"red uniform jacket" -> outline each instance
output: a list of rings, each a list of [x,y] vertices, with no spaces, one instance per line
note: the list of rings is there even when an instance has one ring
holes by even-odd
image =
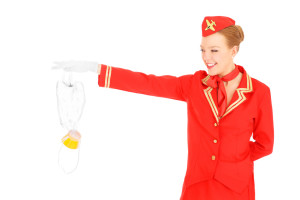
[[[250,77],[242,66],[238,66],[243,75],[239,86],[236,90],[226,111],[222,117],[218,119],[217,98],[217,90],[206,85],[206,82],[210,76],[203,70],[196,71],[194,74],[189,74],[177,77],[168,75],[158,76],[139,72],[135,72],[121,68],[109,66],[101,64],[101,72],[98,78],[98,83],[100,87],[112,88],[142,94],[168,98],[187,102],[188,120],[188,160],[187,169],[182,189],[181,200],[187,187],[194,183],[214,178],[222,183],[234,191],[240,193],[247,187],[254,169],[253,161],[272,153],[274,140],[273,117],[270,88],[262,82]],[[250,141],[252,134],[255,142]]]

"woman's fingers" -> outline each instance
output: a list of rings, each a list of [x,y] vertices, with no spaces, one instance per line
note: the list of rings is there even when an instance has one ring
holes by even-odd
[[[69,71],[76,72],[86,72],[88,71],[97,72],[98,67],[98,63],[97,62],[81,61],[77,61],[72,60],[68,61],[58,61],[52,62],[56,65],[51,68],[54,69],[62,69],[69,72]]]
[[[52,63],[56,64],[53,66],[52,65],[52,69],[62,69],[66,71],[71,71],[72,69],[73,68],[77,66],[73,66],[76,64],[68,61],[56,61]]]

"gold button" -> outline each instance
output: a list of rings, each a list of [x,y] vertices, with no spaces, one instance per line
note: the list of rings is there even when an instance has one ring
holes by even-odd
[[[217,123],[214,123],[214,126],[217,126]]]
[[[214,143],[217,143],[217,141],[218,140],[214,139]]]
[[[212,155],[212,160],[215,160],[215,155]]]

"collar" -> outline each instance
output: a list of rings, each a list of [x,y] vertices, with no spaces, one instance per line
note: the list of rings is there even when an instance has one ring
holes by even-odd
[[[234,93],[232,98],[223,116],[219,118],[218,115],[218,110],[216,106],[217,105],[217,101],[215,89],[211,87],[206,84],[207,80],[211,77],[206,72],[206,74],[205,78],[201,79],[202,84],[206,85],[203,90],[211,108],[214,115],[218,123],[219,123],[219,119],[222,118],[228,114],[236,108],[242,103],[247,100],[245,93],[251,93],[253,92],[252,79],[243,67],[239,65],[237,65],[239,69],[239,71],[243,73],[243,74],[242,78],[238,87]]]
[[[249,92],[253,92],[252,82],[251,78],[244,68],[245,67],[243,67],[239,65],[237,65],[238,68],[241,73],[242,71],[243,75],[241,81],[237,89],[237,90],[241,90]],[[211,76],[210,75],[206,73],[207,75],[201,80],[202,84],[206,85],[207,87],[208,85],[206,83]]]

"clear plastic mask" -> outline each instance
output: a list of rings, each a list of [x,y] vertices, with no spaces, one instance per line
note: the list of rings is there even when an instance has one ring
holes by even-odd
[[[84,88],[82,83],[77,81],[73,81],[72,72],[63,72],[63,76],[61,81],[58,81],[56,86],[57,104],[60,123],[63,128],[68,132],[61,140],[61,146],[59,151],[58,160],[59,165],[65,173],[69,174],[73,172],[77,168],[79,161],[80,144],[81,140],[81,134],[77,130],[79,121],[81,117],[85,103],[85,99]]]

